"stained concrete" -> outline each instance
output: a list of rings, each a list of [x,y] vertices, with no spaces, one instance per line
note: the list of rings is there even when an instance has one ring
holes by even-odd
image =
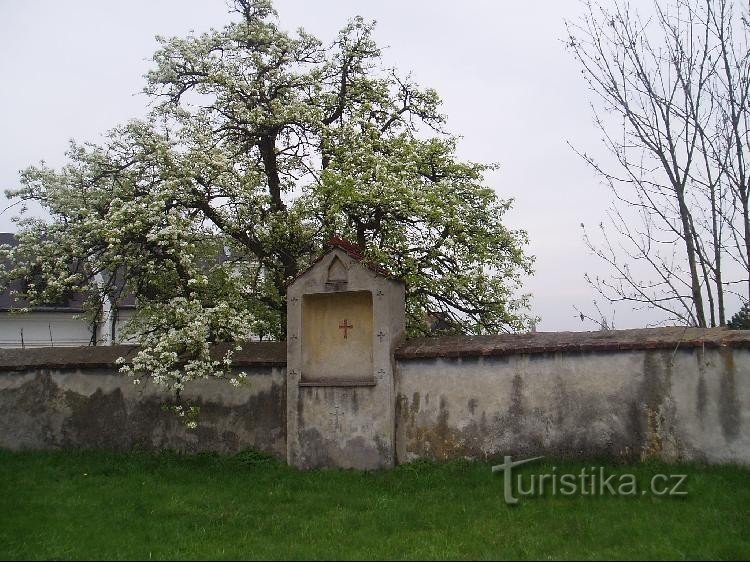
[[[507,454],[582,458],[603,457],[626,460],[656,457],[667,461],[684,460],[750,464],[750,350],[725,347],[713,349],[661,349],[613,352],[564,352],[508,356],[401,359],[398,363],[396,426],[397,462],[404,462],[419,458],[448,459],[457,457],[486,458]]]
[[[750,464],[750,332],[675,328],[594,333],[533,334],[423,339],[400,344],[403,322],[403,287],[343,252],[333,268],[324,255],[318,263],[324,272],[300,278],[299,292],[291,291],[289,343],[250,343],[236,358],[236,366],[249,374],[249,385],[236,388],[218,379],[191,383],[183,396],[201,405],[200,428],[188,431],[175,416],[161,408],[171,398],[146,382],[137,386],[116,371],[115,358],[135,352],[131,346],[0,351],[0,447],[11,449],[97,448],[231,452],[251,447],[271,453],[299,467],[383,468],[418,458],[487,458],[509,454],[638,460],[650,458]],[[306,382],[291,372],[302,368],[301,344],[293,327],[301,327],[301,294],[334,293],[369,290],[373,298],[372,377],[346,384],[339,380]]]
[[[286,456],[285,369],[273,367],[256,367],[243,369],[248,375],[247,384],[236,388],[220,380],[196,381],[187,385],[182,398],[200,407],[199,427],[194,430],[187,429],[176,416],[162,408],[173,399],[148,382],[137,385],[111,368],[94,367],[66,369],[32,369],[27,372],[0,372],[0,447],[16,450],[72,448],[125,450],[138,449],[150,450],[171,449],[193,452],[207,451],[232,452],[252,448],[270,453],[282,458]]]

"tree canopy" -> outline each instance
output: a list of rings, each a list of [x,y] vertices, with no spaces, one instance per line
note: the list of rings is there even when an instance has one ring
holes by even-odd
[[[15,266],[7,278],[43,274],[45,283],[27,283],[24,295],[32,304],[47,301],[76,286],[91,289],[90,313],[97,314],[104,294],[116,303],[126,292],[136,296],[139,306],[130,328],[142,347],[129,371],[137,380],[144,375],[179,391],[190,378],[227,374],[232,352],[217,360],[208,354],[212,342],[241,342],[251,334],[266,338],[285,338],[285,285],[310,264],[333,235],[356,241],[366,257],[407,282],[408,333],[425,333],[427,314],[438,314],[458,331],[474,334],[524,330],[533,319],[527,314],[528,296],[517,293],[523,275],[531,273],[532,258],[525,254],[526,233],[505,227],[502,220],[512,201],[499,199],[483,176],[493,165],[462,161],[456,155],[456,138],[446,132],[438,94],[415,83],[411,77],[385,66],[373,37],[373,24],[356,16],[329,45],[301,29],[292,34],[280,29],[273,6],[267,0],[237,0],[234,21],[222,29],[180,38],[161,38],[143,89],[153,102],[149,117],[112,129],[101,144],[71,144],[68,164],[58,171],[42,165],[23,170],[19,187],[6,193],[21,202],[36,201],[48,211],[49,219],[20,218],[17,248],[4,250]],[[230,259],[215,258],[226,247]]]

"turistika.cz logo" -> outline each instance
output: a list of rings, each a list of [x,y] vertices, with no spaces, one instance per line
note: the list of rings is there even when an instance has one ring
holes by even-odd
[[[559,473],[554,465],[548,472],[540,474],[516,474],[515,489],[514,491],[512,469],[543,458],[541,456],[517,461],[513,461],[511,456],[504,456],[504,463],[492,467],[492,472],[502,472],[504,479],[504,501],[512,506],[520,501],[516,495],[527,497],[550,495],[572,496],[576,495],[589,496],[634,496],[650,494],[657,496],[687,496],[686,483],[687,474],[654,474],[646,486],[640,486],[636,475],[628,473],[607,474],[605,467],[599,466],[583,467],[579,473]]]

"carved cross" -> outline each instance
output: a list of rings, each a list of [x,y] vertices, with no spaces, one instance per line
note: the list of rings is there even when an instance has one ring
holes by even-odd
[[[376,335],[379,339],[381,343],[383,342],[383,338],[387,335],[381,329]]]
[[[353,325],[348,322],[348,319],[344,319],[339,325],[339,329],[343,329],[344,333],[344,339],[348,339],[347,338],[348,329],[352,329]]]
[[[340,429],[340,425],[339,416],[341,416],[344,414],[340,410],[339,404],[334,404],[334,410],[328,413],[333,417],[334,421],[334,430],[338,432]]]

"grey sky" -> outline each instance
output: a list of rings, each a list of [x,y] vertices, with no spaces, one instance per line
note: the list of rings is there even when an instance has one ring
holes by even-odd
[[[506,219],[509,225],[526,229],[531,237],[530,253],[537,255],[536,274],[525,286],[534,296],[533,311],[543,317],[539,330],[593,329],[576,317],[573,304],[589,309],[593,295],[583,279],[583,272],[603,271],[596,259],[588,254],[581,237],[581,221],[593,227],[602,220],[610,198],[607,189],[567,145],[567,141],[594,154],[601,153],[601,145],[588,108],[590,96],[579,72],[563,45],[565,17],[577,17],[582,7],[577,0],[538,2],[500,2],[410,1],[276,0],[281,26],[291,30],[300,26],[328,41],[351,15],[378,20],[376,38],[386,49],[386,62],[412,74],[423,85],[435,88],[442,96],[450,130],[463,136],[459,152],[465,159],[500,162],[501,168],[487,179],[501,197],[515,197],[515,206]],[[19,169],[43,159],[52,166],[62,165],[69,139],[98,141],[108,128],[146,113],[147,98],[139,93],[155,44],[154,35],[184,35],[190,30],[202,31],[225,24],[230,19],[224,0],[131,0],[127,2],[0,0],[0,188],[14,187]],[[652,315],[622,309],[614,317],[618,328],[642,326]],[[14,230],[8,211],[0,216],[0,230]]]

